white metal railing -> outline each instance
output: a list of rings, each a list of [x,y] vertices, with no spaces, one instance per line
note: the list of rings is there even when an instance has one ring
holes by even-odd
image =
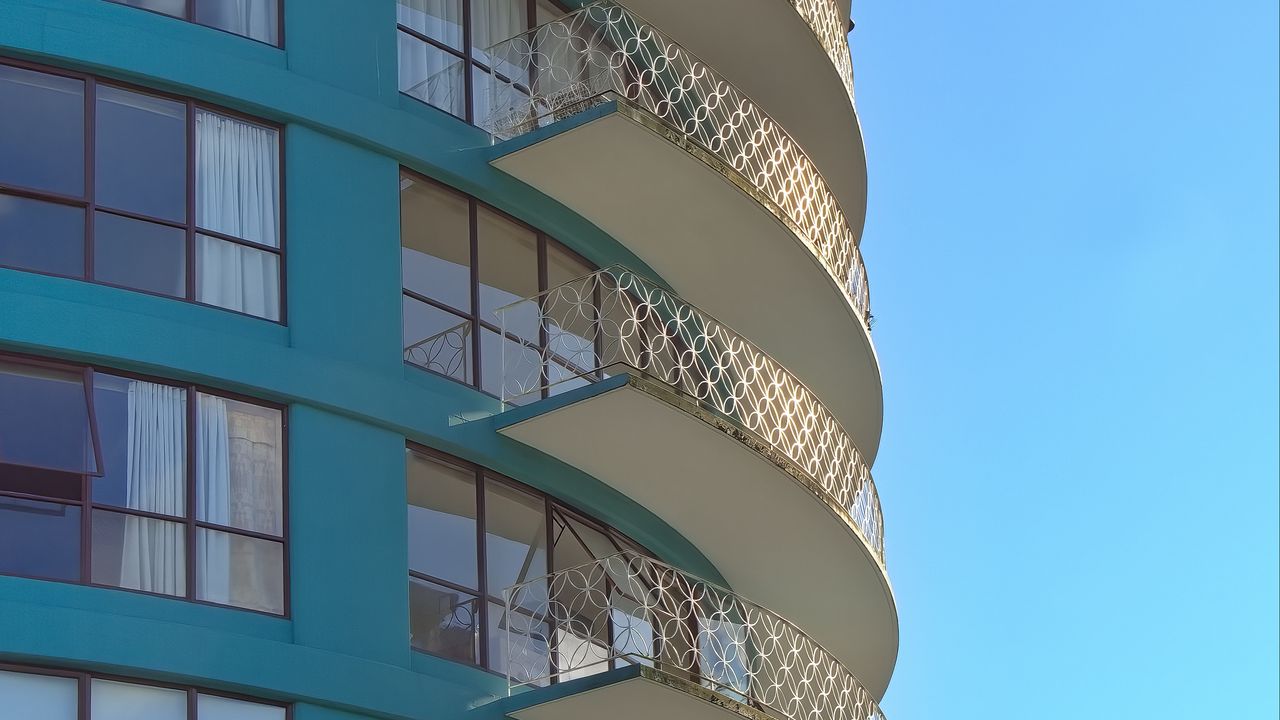
[[[706,64],[646,21],[612,0],[601,0],[495,45],[484,52],[492,67],[488,116],[479,121],[497,140],[515,137],[613,99],[644,111],[680,138],[699,147],[738,179],[737,183],[770,206],[830,274],[865,327],[870,328],[870,298],[865,268],[853,233],[837,199],[810,158],[786,131],[741,91]],[[816,8],[826,3],[822,0],[805,0],[799,4]]]
[[[613,265],[496,310],[504,335],[502,366],[502,400],[519,405],[536,393],[552,394],[565,388],[602,380],[613,366],[624,365],[666,386],[758,440],[801,472],[814,493],[842,510],[878,562],[884,564],[883,520],[878,495],[868,466],[851,437],[815,394],[776,360],[735,331],[673,293],[623,267]]]
[[[849,670],[799,628],[774,613],[719,586],[640,554],[624,552],[518,584],[506,590],[505,614],[498,624],[506,633],[506,669],[510,689],[573,679],[628,665],[643,665],[785,720],[884,720],[884,716],[872,696]]]

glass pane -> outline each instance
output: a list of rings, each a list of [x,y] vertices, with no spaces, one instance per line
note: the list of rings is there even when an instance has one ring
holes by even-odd
[[[185,8],[187,0],[113,0],[122,4],[145,9],[181,18],[185,16]]]
[[[186,391],[182,388],[94,373],[94,404],[103,456],[103,476],[91,480],[94,502],[181,517],[186,517]]]
[[[402,302],[403,319],[402,338],[405,345],[404,356],[405,361],[469,385],[473,382],[471,323],[451,313],[405,296]]]
[[[18,672],[0,671],[0,698],[4,699],[0,707],[0,720],[75,720],[78,716],[78,681],[74,678],[52,676]]]
[[[202,528],[196,530],[196,597],[201,600],[277,614],[284,613],[284,556],[282,543]]]
[[[610,669],[611,649],[608,639],[608,617],[601,608],[600,614],[577,618],[569,628],[558,627],[555,634],[558,678],[561,682],[596,674]]]
[[[0,182],[80,197],[84,196],[84,83],[79,80],[0,65],[0,108],[6,108],[0,115]]]
[[[567,515],[559,510],[555,510],[555,541],[554,550],[555,570],[562,570],[590,563],[616,554],[621,551],[606,534]]]
[[[475,475],[473,471],[448,464],[415,452],[407,452],[408,547],[409,569],[470,588],[478,588],[478,570]]]
[[[82,372],[0,361],[0,407],[8,410],[0,413],[0,463],[80,473],[94,473],[101,466],[94,452]]]
[[[409,591],[411,647],[460,662],[476,664],[478,656],[479,600],[475,596],[415,578],[410,578]]]
[[[106,283],[177,297],[185,297],[185,232],[178,228],[146,222],[98,211],[95,217],[94,260],[94,279]]]
[[[196,113],[196,220],[198,227],[271,247],[279,247],[280,201],[279,164],[280,160],[278,130],[199,109]]]
[[[186,106],[182,103],[99,84],[96,95],[95,184],[96,202],[100,205],[178,222],[184,221],[186,216],[187,155],[186,150]]]
[[[537,0],[535,8],[536,15],[535,20],[535,25],[541,25],[566,15],[565,11],[558,6],[553,0]]]
[[[186,530],[184,524],[155,519],[99,510],[95,510],[92,517],[92,581],[99,584],[178,596],[186,595]]]
[[[582,277],[592,272],[595,268],[554,241],[547,243],[547,265],[548,287],[554,287]]]
[[[196,465],[196,492],[197,518],[202,521],[277,536],[283,536],[283,466],[284,454],[282,413],[276,409],[200,393],[197,398]]]
[[[471,310],[471,259],[468,199],[433,183],[402,173],[400,182],[402,262],[402,287],[466,313]]]
[[[484,391],[509,402],[533,401],[540,398],[538,391],[541,385],[540,368],[540,354],[535,344],[516,341],[484,328],[481,335],[482,387]]]
[[[473,53],[476,60],[492,66],[487,49],[494,45],[523,33],[529,28],[526,0],[478,0],[472,2],[471,7]],[[499,71],[510,75],[513,70],[509,68],[499,68]]]
[[[462,0],[398,0],[397,11],[397,23],[459,50],[463,48]]]
[[[508,674],[515,682],[536,685],[546,685],[550,675],[550,659],[548,645],[549,630],[546,624],[520,612],[508,613],[502,604],[489,603],[489,626],[487,637],[490,669],[501,674]]]
[[[0,264],[21,269],[82,278],[84,272],[84,212],[83,208],[0,194]]]
[[[538,294],[537,233],[482,206],[477,213],[480,318],[498,324],[504,324],[507,332],[534,341],[538,338],[538,307],[532,303],[524,303],[498,317],[497,309],[526,298],[532,298]]]
[[[91,687],[91,717],[96,720],[186,720],[186,691],[105,680],[93,679]]]
[[[80,580],[80,507],[26,500],[9,497],[0,497],[0,573],[72,581]]]
[[[285,708],[276,706],[210,695],[201,694],[197,695],[197,720],[284,720],[286,716]]]
[[[546,550],[545,500],[491,479],[486,481],[485,512],[485,528],[488,592],[495,597],[503,597],[504,590],[516,584],[531,580],[537,581],[528,589],[522,591],[527,605],[546,597],[542,579],[548,573]]]
[[[195,296],[198,301],[272,320],[278,320],[280,312],[279,278],[279,256],[267,251],[197,234],[196,239],[196,251]]]
[[[229,32],[273,45],[278,44],[278,27],[279,13],[277,0],[196,0],[194,4],[194,18],[196,22],[224,30]]]
[[[482,127],[490,127],[490,115],[493,104],[492,99],[495,95],[496,91],[492,84],[493,80],[492,74],[483,70],[475,65],[471,65],[473,89],[473,101],[472,116],[475,125]]]
[[[443,110],[461,119],[466,118],[466,100],[463,59],[401,31],[398,36],[399,91]]]

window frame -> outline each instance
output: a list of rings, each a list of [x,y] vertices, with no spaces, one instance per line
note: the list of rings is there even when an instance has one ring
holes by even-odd
[[[653,552],[621,531],[560,499],[486,467],[412,440],[406,440],[406,455],[413,453],[472,473],[476,489],[477,588],[469,588],[461,584],[409,569],[407,573],[408,581],[419,580],[437,585],[475,597],[479,605],[476,623],[478,642],[476,663],[468,663],[410,646],[411,651],[472,667],[505,677],[505,672],[491,667],[488,643],[491,621],[489,615],[489,604],[506,605],[499,587],[495,595],[488,582],[487,549],[486,485],[491,482],[541,500],[547,572],[555,573],[556,516],[559,515],[577,522],[606,536],[618,552],[633,551],[656,558]],[[555,662],[554,638],[548,638],[548,661]],[[558,676],[554,672],[549,680],[552,685],[560,681]],[[513,608],[515,612],[530,616],[522,608]],[[406,486],[408,479],[408,466],[406,461]],[[539,573],[532,578],[543,577],[546,573]]]
[[[482,350],[484,331],[489,330],[502,340],[524,345],[529,344],[530,340],[504,330],[492,321],[483,317],[480,305],[480,284],[479,217],[481,208],[534,234],[537,239],[537,266],[536,271],[539,296],[549,290],[548,249],[553,246],[584,266],[588,274],[599,271],[599,266],[551,235],[469,194],[402,165],[399,176],[411,175],[415,182],[424,182],[467,202],[469,242],[468,272],[471,310],[467,312],[405,287],[403,280],[403,261],[401,270],[402,280],[402,297],[427,305],[459,319],[450,329],[464,322],[469,323],[469,368],[472,378],[470,383],[402,358],[405,365],[472,388],[490,397],[503,399],[484,389]],[[539,347],[545,347],[548,342],[545,324],[539,323]],[[538,398],[550,397],[549,388],[543,386]],[[402,252],[405,247],[403,240],[405,228],[400,226]],[[600,338],[596,338],[597,355],[599,351]],[[596,306],[600,304],[597,289]],[[401,325],[403,329],[405,319],[402,314]],[[540,372],[547,373],[544,366]]]
[[[285,35],[285,15],[284,8],[286,0],[277,0],[277,31],[275,43],[258,39],[199,21],[195,19],[195,4],[205,0],[184,0],[184,10],[182,16],[169,14],[155,9],[127,4],[124,0],[105,0],[108,2],[135,10],[145,12],[162,17],[173,19],[221,32],[266,46],[283,50]]]
[[[437,39],[400,23],[396,22],[397,35],[404,33],[416,41],[428,44],[443,52],[461,60],[465,66],[464,77],[464,117],[459,117],[448,110],[402,91],[398,93],[419,103],[436,109],[451,117],[476,126],[475,110],[477,94],[474,85],[473,71],[478,70],[484,74],[496,75],[504,81],[517,84],[515,80],[495,71],[490,65],[477,59],[472,36],[472,3],[476,0],[459,0],[462,12],[462,49],[456,49]],[[536,28],[538,0],[526,0],[526,31]],[[571,12],[563,0],[548,0],[563,13]]]
[[[203,695],[241,701],[283,709],[285,720],[294,720],[294,703],[282,702],[231,692],[209,689],[198,686],[178,684],[120,675],[87,671],[81,671],[58,667],[4,662],[0,662],[0,671],[77,680],[76,702],[77,706],[76,720],[90,720],[92,701],[92,681],[97,680],[123,683],[161,689],[184,691],[186,695],[186,720],[199,720],[198,709],[198,696]]]
[[[90,401],[90,415],[95,441],[98,435],[97,420],[92,401],[94,395],[93,377],[95,373],[184,389],[185,404],[184,513],[182,517],[94,502],[91,478],[103,475],[64,473],[80,477],[80,501],[30,493],[0,489],[0,497],[77,507],[81,513],[79,524],[79,581],[10,573],[0,570],[0,577],[20,577],[127,592],[286,619],[292,618],[290,546],[289,469],[289,407],[283,404],[195,383],[189,383],[102,366],[61,361],[0,350],[0,360],[70,371],[83,370]],[[281,419],[281,535],[277,537],[262,532],[199,520],[196,502],[196,446],[194,442],[198,419],[197,398],[201,393],[279,411]],[[177,595],[94,582],[92,578],[93,515],[95,510],[129,516],[154,519],[183,526],[184,594]],[[282,596],[283,612],[277,613],[197,598],[196,538],[200,529],[280,544],[282,557]]]
[[[0,263],[0,267],[33,274],[71,279],[210,308],[283,326],[287,325],[287,205],[285,155],[285,125],[198,100],[115,79],[27,61],[0,55],[0,65],[83,81],[84,185],[80,197],[0,181],[0,196],[12,196],[83,210],[84,262],[81,275],[70,275]],[[179,222],[97,204],[96,194],[96,122],[97,88],[98,84],[182,104],[185,112],[185,153],[186,173],[185,221]],[[195,114],[202,110],[275,131],[277,135],[279,212],[278,248],[199,227],[196,220]],[[95,216],[99,212],[126,219],[184,231],[184,294],[179,296],[94,279]],[[196,297],[196,239],[198,235],[269,253],[277,257],[277,281],[279,297],[278,320],[199,301]]]

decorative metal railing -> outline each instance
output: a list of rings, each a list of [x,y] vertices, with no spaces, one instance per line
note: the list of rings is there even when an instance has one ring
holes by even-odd
[[[489,115],[480,123],[498,139],[512,138],[612,99],[655,117],[676,140],[701,149],[712,164],[773,211],[792,231],[837,282],[863,325],[869,329],[870,301],[866,272],[854,235],[836,198],[815,165],[793,138],[740,90],[717,74],[712,68],[626,8],[610,0],[601,0],[498,44],[485,51],[495,70],[490,77]],[[817,8],[827,0],[805,0],[800,4]]]
[[[853,73],[850,49],[848,43],[849,19],[843,16],[835,0],[790,0],[796,11],[810,27],[819,43],[830,59],[847,90],[851,103],[854,101],[854,90]]]
[[[623,267],[613,265],[497,310],[506,336],[539,339],[504,343],[502,400],[521,405],[531,393],[555,394],[559,385],[600,381],[614,368],[623,364],[693,401],[720,423],[728,422],[735,434],[754,436],[757,449],[794,472],[823,500],[843,510],[878,562],[884,563],[883,523],[879,499],[868,466],[850,436],[814,393],[776,360],[723,323],[669,291]]]
[[[471,321],[466,321],[405,347],[403,353],[404,360],[409,363],[449,377],[469,377],[469,369],[471,346]]]
[[[572,679],[627,665],[647,666],[679,681],[690,682],[775,717],[790,720],[883,720],[884,716],[872,696],[850,671],[794,624],[728,590],[650,558],[633,553],[620,553],[516,585],[506,591],[505,617],[507,672],[510,689]]]

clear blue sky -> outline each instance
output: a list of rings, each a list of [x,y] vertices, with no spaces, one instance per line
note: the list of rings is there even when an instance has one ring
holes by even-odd
[[[885,436],[874,471],[885,509],[888,561],[901,615],[901,653],[884,707],[890,719],[1277,719],[1278,330],[1277,13],[1275,0],[1000,2],[854,0],[852,41],[859,111],[868,147],[870,195],[865,241],[886,399]]]

